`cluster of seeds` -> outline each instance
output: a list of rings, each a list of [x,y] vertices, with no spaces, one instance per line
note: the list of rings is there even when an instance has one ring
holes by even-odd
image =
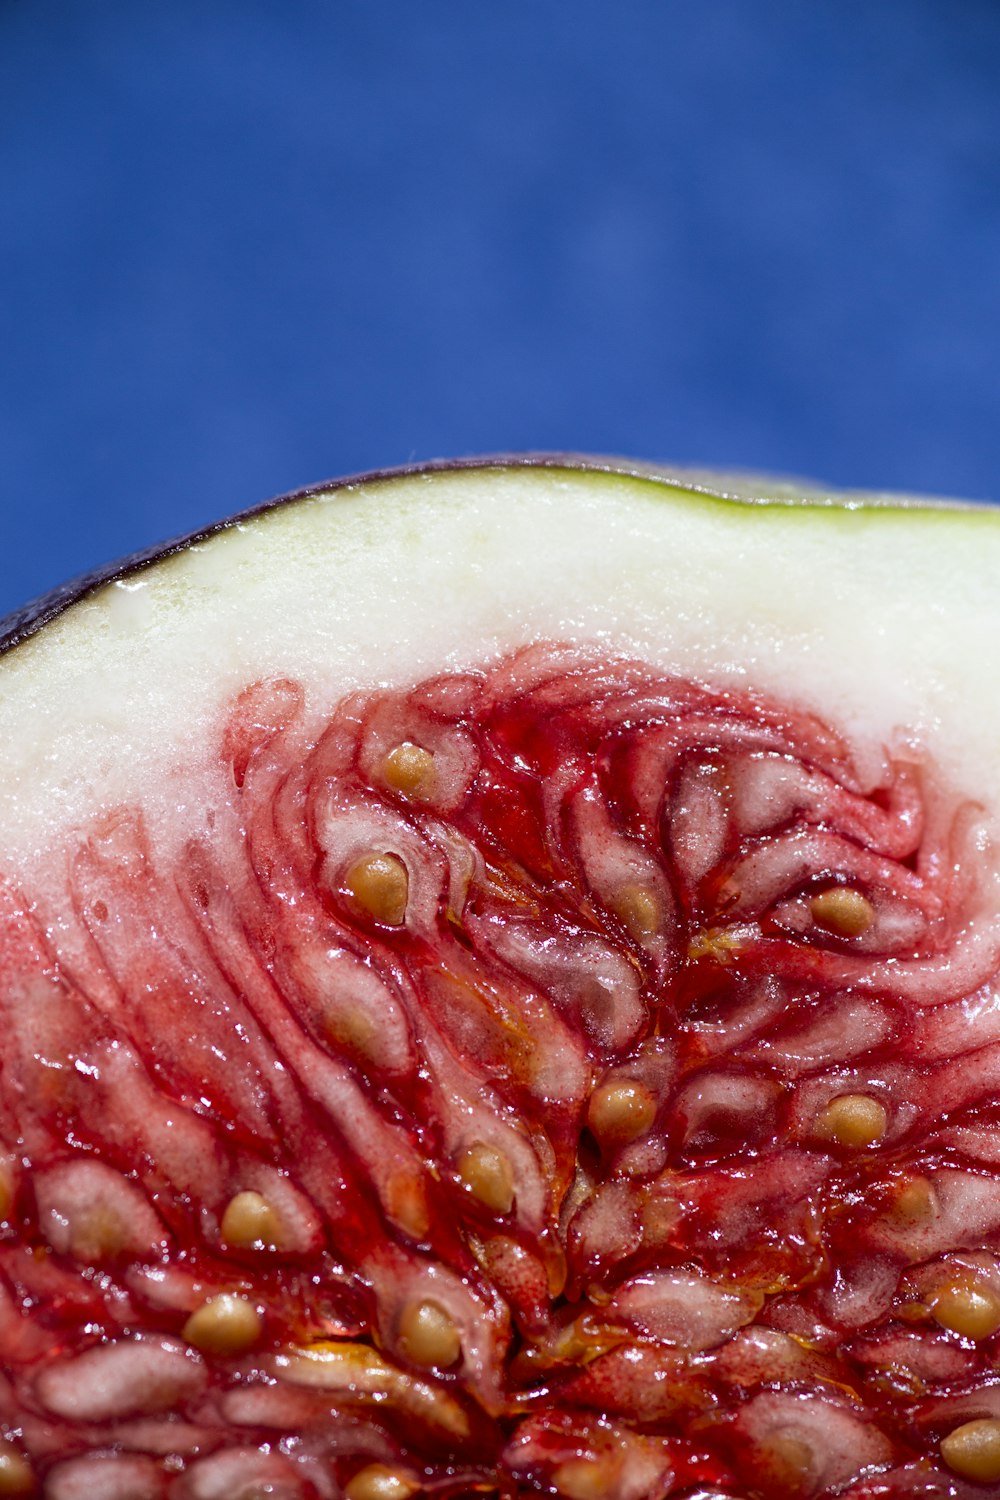
[[[259,683],[233,705],[222,741],[227,793],[168,859],[138,809],[124,809],[81,832],[66,861],[71,923],[54,920],[35,893],[0,885],[4,1046],[0,1077],[0,1495],[217,1500],[261,1494],[317,1500],[546,1494],[566,1500],[811,1500],[1000,1494],[1000,938],[974,826],[916,758],[865,758],[863,774],[843,740],[804,713],[658,676],[646,667],[538,648],[481,671],[346,699],[318,726],[295,682]]]

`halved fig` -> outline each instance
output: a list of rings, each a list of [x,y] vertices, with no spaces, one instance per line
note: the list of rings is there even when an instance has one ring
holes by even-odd
[[[406,470],[304,492],[63,592],[11,622],[0,664],[0,1494],[117,1500],[366,1500],[544,1494],[571,1500],[747,1500],[1000,1495],[1000,676],[1000,515],[983,509],[735,486],[593,462],[530,458]]]

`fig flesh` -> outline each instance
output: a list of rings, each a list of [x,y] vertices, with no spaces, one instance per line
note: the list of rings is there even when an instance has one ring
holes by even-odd
[[[640,1500],[1000,1495],[1000,773],[1000,684],[989,660],[1000,622],[1000,516],[987,510],[772,491],[768,497],[604,465],[548,460],[456,466],[376,477],[301,495],[149,558],[15,623],[0,665],[0,1005],[0,1495],[386,1500],[493,1493]]]

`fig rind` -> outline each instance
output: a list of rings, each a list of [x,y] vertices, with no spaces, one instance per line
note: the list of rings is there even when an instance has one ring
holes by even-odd
[[[794,488],[781,484],[677,475],[613,461],[536,457],[429,465],[313,487],[122,563],[38,602],[8,623],[0,665],[0,823],[11,863],[21,866],[98,808],[136,801],[177,805],[177,773],[202,775],[219,731],[221,706],[252,679],[283,675],[305,683],[319,712],[347,691],[377,682],[402,684],[443,668],[473,667],[537,639],[591,644],[718,687],[749,684],[821,714],[876,754],[909,736],[929,751],[956,789],[990,803],[996,778],[992,743],[1000,732],[1000,689],[983,656],[1000,629],[1000,512]]]

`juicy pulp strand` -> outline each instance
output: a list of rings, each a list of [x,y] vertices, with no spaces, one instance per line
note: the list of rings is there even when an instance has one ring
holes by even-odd
[[[56,1361],[42,1370],[36,1382],[37,1394],[47,1412],[77,1422],[101,1422],[173,1409],[202,1391],[207,1374],[200,1359],[174,1340],[141,1339],[125,1340],[96,1347],[72,1359]]]
[[[693,1350],[703,1350],[722,1343],[739,1328],[751,1321],[763,1304],[763,1296],[726,1288],[724,1283],[714,1282],[695,1269],[679,1268],[673,1271],[658,1271],[624,1284],[616,1293],[602,1315],[622,1319],[633,1328],[662,1342]]]

